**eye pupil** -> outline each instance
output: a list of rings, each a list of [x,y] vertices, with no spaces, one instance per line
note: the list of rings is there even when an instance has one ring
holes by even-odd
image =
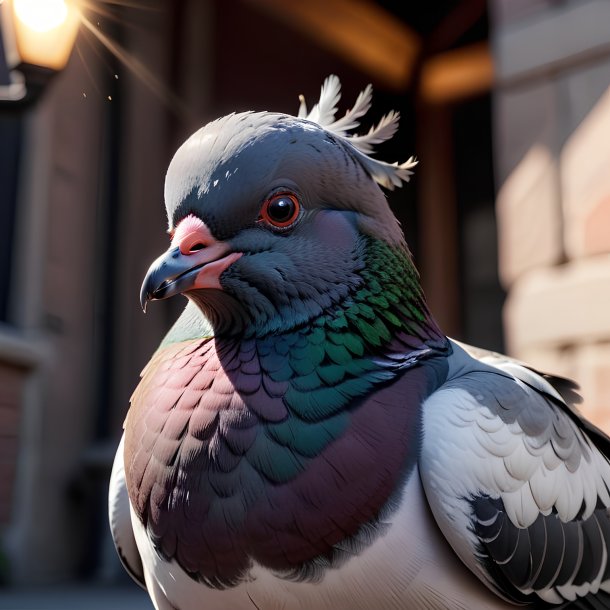
[[[292,216],[295,209],[295,203],[288,197],[280,197],[269,202],[268,213],[271,219],[277,222],[287,222]]]

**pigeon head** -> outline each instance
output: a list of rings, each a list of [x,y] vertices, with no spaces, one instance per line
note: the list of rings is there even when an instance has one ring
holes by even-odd
[[[323,85],[320,100],[308,114],[303,99],[298,117],[266,112],[231,114],[210,123],[192,135],[177,151],[168,169],[165,185],[165,201],[171,239],[171,247],[152,264],[142,286],[141,303],[182,293],[197,304],[217,332],[261,334],[286,330],[313,320],[324,311],[338,307],[362,284],[371,242],[381,242],[393,249],[407,253],[402,233],[379,185],[392,189],[408,179],[414,160],[401,164],[388,164],[369,157],[373,145],[391,137],[397,128],[398,114],[390,113],[365,136],[348,136],[371,105],[371,87],[366,87],[346,116],[334,121],[340,89],[338,78],[330,76]]]

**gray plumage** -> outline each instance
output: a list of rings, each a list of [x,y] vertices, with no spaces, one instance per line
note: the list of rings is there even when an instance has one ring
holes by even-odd
[[[350,135],[371,104],[371,88],[366,88],[343,118],[335,119],[340,92],[338,78],[327,79],[319,101],[309,112],[303,99],[298,117],[265,112],[228,115],[199,130],[178,150],[167,172],[165,196],[172,245],[151,266],[141,290],[142,304],[184,292],[190,303],[152,357],[133,396],[111,481],[109,516],[117,550],[130,575],[148,589],[157,610],[269,608],[274,609],[498,609],[524,605],[533,607],[610,608],[610,519],[610,440],[578,414],[576,388],[571,382],[538,372],[515,360],[454,342],[444,336],[429,312],[404,237],[378,185],[389,189],[408,181],[415,160],[393,165],[372,158],[373,147],[395,133],[398,115],[391,112],[365,135]]]

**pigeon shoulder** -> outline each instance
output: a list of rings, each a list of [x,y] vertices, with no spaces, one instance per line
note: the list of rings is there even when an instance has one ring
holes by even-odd
[[[610,601],[610,572],[607,568],[607,555],[610,542],[610,522],[607,509],[610,505],[610,465],[604,452],[607,441],[602,433],[591,434],[554,386],[542,375],[509,358],[487,353],[474,358],[454,342],[447,381],[423,403],[424,436],[419,467],[429,505],[441,530],[458,556],[488,587],[515,603],[569,603],[576,609],[578,601],[594,595],[601,604]]]

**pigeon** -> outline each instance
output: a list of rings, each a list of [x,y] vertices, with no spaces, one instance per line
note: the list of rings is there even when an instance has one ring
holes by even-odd
[[[185,294],[188,304],[147,365],[131,400],[111,476],[109,499],[110,524],[116,549],[128,573],[148,591],[156,610],[252,609],[357,610],[544,608],[610,608],[610,439],[579,414],[577,386],[569,380],[542,373],[509,357],[464,345],[444,335],[428,309],[411,253],[383,192],[408,181],[417,160],[389,164],[373,157],[375,146],[393,137],[400,117],[392,111],[362,135],[355,133],[373,102],[370,84],[339,119],[340,80],[333,75],[323,83],[319,101],[309,110],[303,97],[297,116],[271,112],[238,112],[213,121],[194,133],[177,151],[168,168],[164,192],[171,244],[149,268],[141,290],[141,303]]]

